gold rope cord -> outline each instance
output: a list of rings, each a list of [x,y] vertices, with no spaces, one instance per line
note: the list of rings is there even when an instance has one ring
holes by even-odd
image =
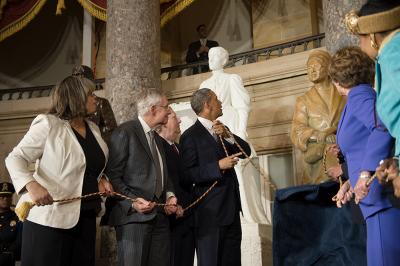
[[[244,150],[235,140],[234,143],[245,156],[246,158],[253,166],[259,173],[260,175],[269,186],[270,187],[274,190],[276,190],[277,189],[275,185],[272,182],[269,177],[269,175],[265,174],[261,167],[262,166],[257,167],[246,152]],[[235,139],[232,133],[228,130],[228,132],[229,136]]]
[[[48,0],[38,0],[38,1],[26,14],[16,21],[10,24],[6,27],[0,31],[0,42],[17,32],[23,29],[27,24],[33,20],[40,11],[43,6],[46,2]]]
[[[53,202],[66,203],[74,201],[97,196],[112,197],[112,196],[121,198],[125,200],[129,200],[133,203],[137,199],[126,196],[117,192],[104,193],[106,192],[97,192],[81,196],[70,198],[54,200]],[[23,222],[27,217],[31,208],[37,205],[32,202],[22,202],[21,205],[16,208],[15,211],[18,217]],[[271,188],[276,189],[276,185],[272,184],[269,178],[261,172],[261,170],[257,168],[251,160],[248,154],[244,150],[237,142],[230,131],[227,131],[231,138],[232,136],[235,144],[242,153],[252,164],[269,185]],[[211,192],[213,188],[217,185],[218,181],[215,181],[203,194],[190,204],[186,207],[182,209],[184,212],[198,204],[205,196]],[[230,156],[224,143],[221,135],[219,135],[219,139],[223,147],[226,156]],[[155,205],[160,207],[173,206],[168,204],[162,203],[157,203]]]
[[[96,196],[103,196],[107,197],[114,196],[119,197],[123,199],[132,201],[132,203],[136,201],[136,199],[132,198],[116,192],[107,193],[103,192],[98,192],[80,196],[70,198],[55,200],[52,202],[66,203]],[[16,208],[15,211],[18,217],[23,222],[27,217],[29,213],[30,209],[38,204],[31,202],[22,202],[21,205]],[[186,211],[196,205],[214,188],[218,181],[215,181],[202,195],[189,205],[182,210]],[[223,141],[220,135],[220,140],[224,149],[226,156],[229,156],[228,152]],[[164,203],[157,203],[155,205],[160,207],[171,206]]]
[[[327,174],[326,161],[326,160],[328,149],[325,149],[323,157],[323,168],[325,173]],[[372,177],[367,180],[366,185],[368,188],[372,182],[373,182],[376,177],[376,175],[375,173]],[[339,181],[340,187],[339,185],[339,190],[341,189],[344,183],[343,184],[342,176],[339,177]],[[338,201],[337,194],[331,199],[334,201]],[[357,201],[356,203],[358,203]]]

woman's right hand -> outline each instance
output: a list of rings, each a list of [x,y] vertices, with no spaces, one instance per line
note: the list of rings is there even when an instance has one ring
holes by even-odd
[[[33,202],[39,206],[48,205],[53,203],[53,199],[52,197],[47,190],[47,189],[42,186],[37,182],[35,181],[31,181],[25,186]]]
[[[353,196],[353,189],[352,189],[349,181],[346,181],[341,187],[338,192],[332,199],[334,201],[336,201],[336,204],[338,208],[340,208],[349,201],[350,201]]]

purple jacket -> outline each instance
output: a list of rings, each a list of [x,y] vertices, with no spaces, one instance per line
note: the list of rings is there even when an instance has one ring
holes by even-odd
[[[381,160],[388,157],[393,146],[393,139],[380,120],[377,116],[375,111],[376,93],[370,85],[365,84],[361,84],[352,88],[348,95],[348,99],[340,119],[337,132],[337,142],[344,156],[348,166],[350,181],[353,188],[356,185],[360,172],[364,170],[371,171],[375,170]],[[378,181],[374,179],[367,197],[362,200],[360,206],[365,219],[366,218],[383,209],[391,207],[390,203],[386,196],[382,192],[382,188]]]

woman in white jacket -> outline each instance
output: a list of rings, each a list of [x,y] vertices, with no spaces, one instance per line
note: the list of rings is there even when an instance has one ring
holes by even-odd
[[[32,208],[24,224],[21,261],[23,266],[68,265],[94,265],[96,222],[96,216],[100,209],[100,198],[66,203],[53,203],[53,199],[61,199],[74,197],[99,191],[103,192],[112,191],[112,186],[102,175],[108,156],[108,149],[100,134],[98,127],[93,123],[84,118],[96,110],[96,97],[93,93],[95,87],[94,83],[84,78],[73,76],[69,76],[59,83],[54,89],[52,97],[52,106],[48,113],[39,115],[33,121],[30,128],[21,141],[6,158],[6,165],[17,192],[21,195],[19,204],[25,201],[35,202],[38,206]],[[39,160],[33,175],[28,169],[29,164]]]

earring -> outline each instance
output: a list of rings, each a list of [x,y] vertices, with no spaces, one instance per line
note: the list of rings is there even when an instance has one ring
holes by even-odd
[[[376,42],[375,34],[373,33],[371,34],[370,35],[370,44],[373,49],[378,50],[379,48],[378,44]]]

